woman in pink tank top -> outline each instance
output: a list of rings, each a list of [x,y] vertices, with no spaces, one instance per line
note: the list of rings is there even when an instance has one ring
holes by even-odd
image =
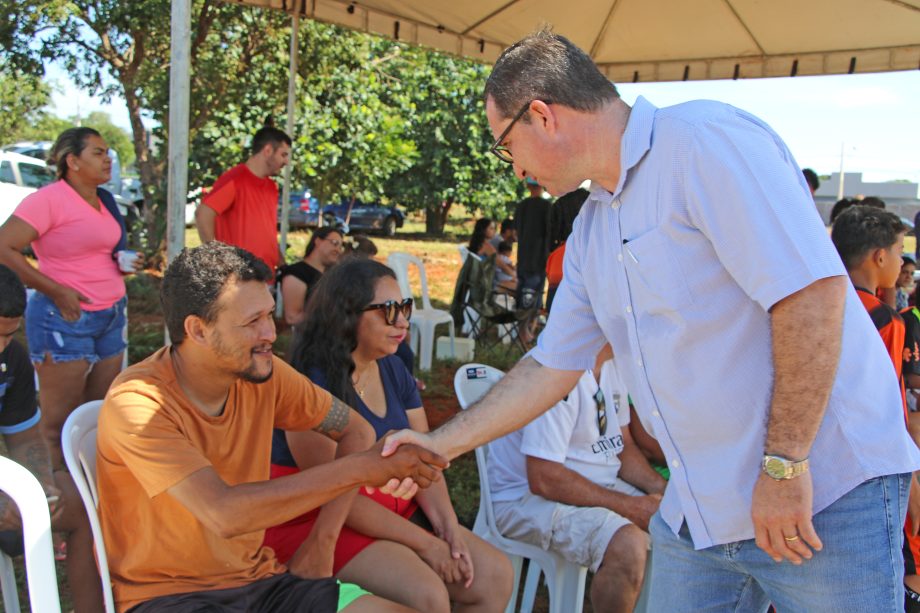
[[[111,382],[120,370],[126,345],[126,292],[122,274],[113,256],[116,247],[124,242],[123,223],[110,194],[98,188],[111,178],[111,162],[107,145],[96,130],[82,127],[68,129],[59,136],[51,152],[49,164],[56,166],[58,180],[27,196],[0,229],[0,262],[15,271],[24,283],[35,290],[28,303],[25,320],[30,355],[38,373],[42,414],[41,425],[56,468],[63,467],[60,445],[61,430],[68,415],[78,406],[86,401],[103,398]],[[40,262],[37,270],[21,254],[30,243]]]

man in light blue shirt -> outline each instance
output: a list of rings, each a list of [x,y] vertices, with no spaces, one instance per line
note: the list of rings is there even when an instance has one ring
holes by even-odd
[[[910,472],[920,467],[920,454],[905,430],[898,382],[889,358],[856,294],[813,206],[801,172],[781,139],[761,120],[726,104],[702,101],[658,109],[641,97],[631,109],[584,53],[565,39],[544,30],[506,49],[486,85],[486,113],[496,140],[491,150],[523,177],[532,177],[553,194],[567,193],[588,177],[594,184],[567,243],[564,274],[548,324],[537,345],[483,401],[425,438],[402,433],[390,441],[417,441],[451,457],[516,428],[548,408],[570,389],[605,339],[611,342],[641,417],[662,445],[672,475],[660,510],[649,525],[654,545],[650,611],[763,610],[771,600],[780,611],[904,610],[900,549]]]

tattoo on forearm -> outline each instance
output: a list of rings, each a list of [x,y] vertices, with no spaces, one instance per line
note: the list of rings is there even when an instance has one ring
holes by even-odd
[[[331,406],[327,414],[316,430],[325,434],[341,434],[347,426],[349,422],[351,410],[349,406],[337,398],[333,397]]]

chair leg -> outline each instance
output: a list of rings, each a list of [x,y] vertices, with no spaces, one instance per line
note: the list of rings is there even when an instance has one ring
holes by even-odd
[[[514,613],[517,600],[523,562],[523,557],[516,555],[505,553],[511,562],[513,571],[513,582],[511,595],[505,609],[505,613]]]
[[[528,568],[527,577],[525,583],[523,599],[522,598],[520,613],[530,613],[532,612],[536,594],[543,572],[541,568],[533,559],[528,561]]]
[[[18,597],[17,587],[14,568],[11,558],[4,553],[0,552],[0,588],[2,588],[2,593],[4,608],[7,613],[19,613],[21,609]]]
[[[419,369],[423,371],[427,371],[431,369],[434,338],[434,326],[430,321],[426,321],[419,324],[420,334],[420,356]]]

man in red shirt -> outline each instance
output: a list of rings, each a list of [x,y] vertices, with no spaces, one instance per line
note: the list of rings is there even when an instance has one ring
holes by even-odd
[[[274,272],[282,259],[277,240],[277,214],[278,192],[277,184],[270,177],[278,175],[289,160],[292,142],[290,137],[282,131],[273,127],[263,127],[253,136],[251,155],[245,162],[232,168],[221,175],[196,211],[195,222],[202,243],[216,240],[245,249],[258,257]]]

